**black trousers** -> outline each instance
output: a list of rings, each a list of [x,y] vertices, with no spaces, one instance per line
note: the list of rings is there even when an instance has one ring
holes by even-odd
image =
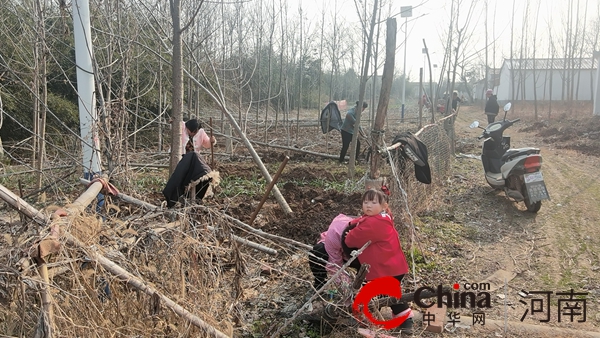
[[[323,241],[313,246],[310,252],[309,259],[309,265],[312,273],[314,277],[314,281],[313,285],[316,290],[320,289],[326,282],[327,276],[326,263],[329,258],[329,256],[326,250]],[[361,264],[356,258],[349,266],[358,270]]]
[[[487,116],[488,122],[488,124],[493,123],[495,121],[496,115],[488,114]]]
[[[320,289],[326,282],[327,276],[326,263],[329,257],[323,242],[321,242],[313,246],[309,256],[309,266],[314,277],[314,281],[313,285],[316,290]],[[396,315],[408,309],[409,305],[406,303],[399,303],[391,306],[393,315]],[[352,262],[350,266],[358,270],[361,264],[357,258]],[[401,284],[404,274],[402,275],[394,276]]]
[[[349,148],[352,141],[353,134],[343,130],[341,130],[342,140],[342,146],[340,154],[339,162],[342,163],[344,162],[347,151]],[[360,153],[360,140],[357,139],[356,154],[356,158],[357,160]]]
[[[391,306],[392,311],[393,315],[396,315],[404,311],[409,308],[409,305],[406,303],[398,303],[400,304],[395,304]],[[394,276],[400,283],[405,275],[397,275],[399,276]]]

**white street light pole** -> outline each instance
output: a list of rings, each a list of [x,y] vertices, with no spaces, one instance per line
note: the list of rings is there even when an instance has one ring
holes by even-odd
[[[412,17],[412,6],[401,6],[401,17],[405,17],[405,25],[404,29],[405,33],[404,46],[404,60],[403,73],[402,96],[402,100],[401,117],[402,121],[404,120],[405,104],[406,79],[406,55],[407,47],[406,49],[407,39],[407,21],[408,17]]]
[[[422,48],[423,60],[423,64],[424,73],[423,75],[425,79],[426,77],[426,71],[425,73],[426,69],[426,55],[428,51],[427,48]]]
[[[595,93],[593,96],[594,105],[593,110],[593,115],[598,116],[600,116],[600,101],[599,103],[600,97],[600,51],[593,51],[593,56],[596,60],[597,64],[596,81],[595,89]]]
[[[93,52],[90,21],[89,0],[72,0],[73,16],[73,31],[74,35],[77,84],[78,103],[82,144],[82,152],[83,156],[82,161],[84,168],[84,178],[91,180],[93,175],[101,171],[99,146],[99,142],[96,129],[97,117],[94,94],[95,86],[94,81]]]

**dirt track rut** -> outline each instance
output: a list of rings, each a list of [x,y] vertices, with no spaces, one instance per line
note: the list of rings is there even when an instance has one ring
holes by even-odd
[[[495,270],[501,269],[516,272],[516,277],[507,284],[506,307],[502,296],[497,296],[502,290],[494,293],[495,305],[490,318],[499,319],[506,317],[509,321],[518,322],[530,305],[529,301],[518,296],[518,290],[535,291],[552,291],[549,323],[540,323],[540,319],[545,319],[545,313],[539,313],[534,316],[526,316],[525,323],[563,327],[588,331],[600,332],[600,266],[598,249],[600,242],[600,158],[586,156],[571,150],[557,149],[550,145],[541,144],[533,132],[520,132],[528,123],[522,122],[508,130],[512,147],[536,146],[541,148],[543,159],[542,171],[551,199],[542,203],[541,209],[536,215],[526,212],[523,203],[512,203],[505,198],[503,193],[490,192],[491,188],[482,191],[482,199],[487,199],[489,203],[479,206],[478,215],[494,215],[475,223],[490,225],[476,228],[474,238],[468,245],[475,255],[471,262],[465,262],[473,272],[473,277],[482,280]],[[556,296],[556,292],[565,292],[571,289],[575,292],[588,292],[586,298],[587,322],[578,323],[582,316],[574,317],[574,323],[564,317],[558,324],[558,299],[565,298]],[[475,142],[480,130],[470,130],[464,127],[477,118],[481,123],[485,118],[475,107],[468,107],[456,121],[457,135],[468,142]],[[485,185],[480,161],[468,165],[477,167],[477,173],[472,174],[479,183]],[[509,336],[527,336],[513,331]],[[480,154],[478,142],[473,154]],[[526,301],[527,305],[521,304],[521,300]],[[483,244],[481,238],[488,238]]]

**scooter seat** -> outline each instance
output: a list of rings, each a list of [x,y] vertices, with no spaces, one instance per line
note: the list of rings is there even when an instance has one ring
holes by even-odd
[[[523,156],[525,156],[533,154],[539,154],[540,152],[539,148],[527,147],[525,148],[519,148],[511,149],[507,150],[505,154],[501,157],[502,162],[507,162],[511,160],[516,157]]]
[[[496,173],[486,172],[485,175],[488,182],[492,187],[497,188],[504,186],[504,180],[502,176],[502,173]]]

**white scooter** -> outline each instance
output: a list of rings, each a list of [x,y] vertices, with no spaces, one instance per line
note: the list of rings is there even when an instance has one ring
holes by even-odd
[[[528,211],[536,213],[541,209],[541,201],[549,198],[541,170],[542,159],[539,148],[530,147],[510,149],[510,136],[503,136],[503,131],[521,119],[506,120],[506,116],[511,107],[511,103],[507,103],[504,107],[504,120],[491,123],[484,128],[479,126],[479,121],[474,121],[469,128],[479,128],[484,129],[482,135],[478,139],[486,138],[483,144],[481,158],[485,173],[485,178],[489,185],[495,189],[503,189],[508,197],[517,202],[524,201]]]

